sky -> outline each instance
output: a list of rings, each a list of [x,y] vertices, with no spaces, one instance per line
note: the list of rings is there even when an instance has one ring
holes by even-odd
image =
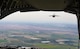
[[[12,14],[9,15],[1,20],[0,21],[13,22],[35,22],[42,23],[49,22],[54,23],[52,22],[59,23],[66,23],[73,24],[77,24],[77,20],[76,15],[69,13],[68,13],[61,11],[55,12],[57,11],[41,11],[27,12],[18,12],[20,11],[16,12]],[[57,16],[53,18],[52,15],[56,15]]]

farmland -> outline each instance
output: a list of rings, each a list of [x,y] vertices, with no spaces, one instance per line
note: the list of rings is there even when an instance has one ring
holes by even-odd
[[[78,45],[78,34],[76,25],[70,24],[64,25],[66,24],[47,24],[49,23],[44,24],[32,23],[26,24],[28,23],[12,23],[14,24],[10,23],[6,23],[6,25],[2,23],[0,25],[0,45],[10,45],[25,46],[36,47],[50,49],[77,49]]]

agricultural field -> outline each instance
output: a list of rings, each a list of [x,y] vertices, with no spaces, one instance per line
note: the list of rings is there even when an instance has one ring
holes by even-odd
[[[36,47],[50,49],[77,49],[78,45],[78,36],[77,27],[76,26],[71,24],[66,24],[68,25],[61,24],[60,26],[58,25],[57,27],[57,23],[54,27],[54,24],[39,24],[35,23],[37,24],[31,24],[33,23],[29,24],[25,23],[27,24],[19,23],[20,24],[16,23],[12,24],[8,23],[6,25],[2,24],[0,26],[0,45],[12,45],[23,46]],[[61,27],[61,25],[63,26],[64,25],[64,27]]]

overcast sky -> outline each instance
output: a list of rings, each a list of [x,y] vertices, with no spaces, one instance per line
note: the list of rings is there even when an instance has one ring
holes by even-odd
[[[60,23],[66,23],[73,24],[77,24],[77,20],[76,15],[68,13],[66,13],[62,11],[63,12],[59,12],[45,11],[37,11],[33,12],[23,12],[19,13],[21,12],[16,12],[12,14],[8,15],[8,16],[1,20],[0,21],[3,21],[10,22],[8,21],[13,22],[41,22],[39,23],[43,22],[41,23],[47,22],[51,22],[51,23],[55,22]],[[50,16],[52,15],[56,15],[56,17],[54,18]]]

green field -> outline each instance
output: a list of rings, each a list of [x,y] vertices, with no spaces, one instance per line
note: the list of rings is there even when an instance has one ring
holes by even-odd
[[[41,48],[52,49],[77,49],[77,47],[66,45],[59,45],[55,44],[57,45],[47,44],[42,44],[38,43],[40,44],[36,44],[34,45]]]
[[[8,41],[4,39],[0,39],[0,43],[5,42],[6,42]]]

